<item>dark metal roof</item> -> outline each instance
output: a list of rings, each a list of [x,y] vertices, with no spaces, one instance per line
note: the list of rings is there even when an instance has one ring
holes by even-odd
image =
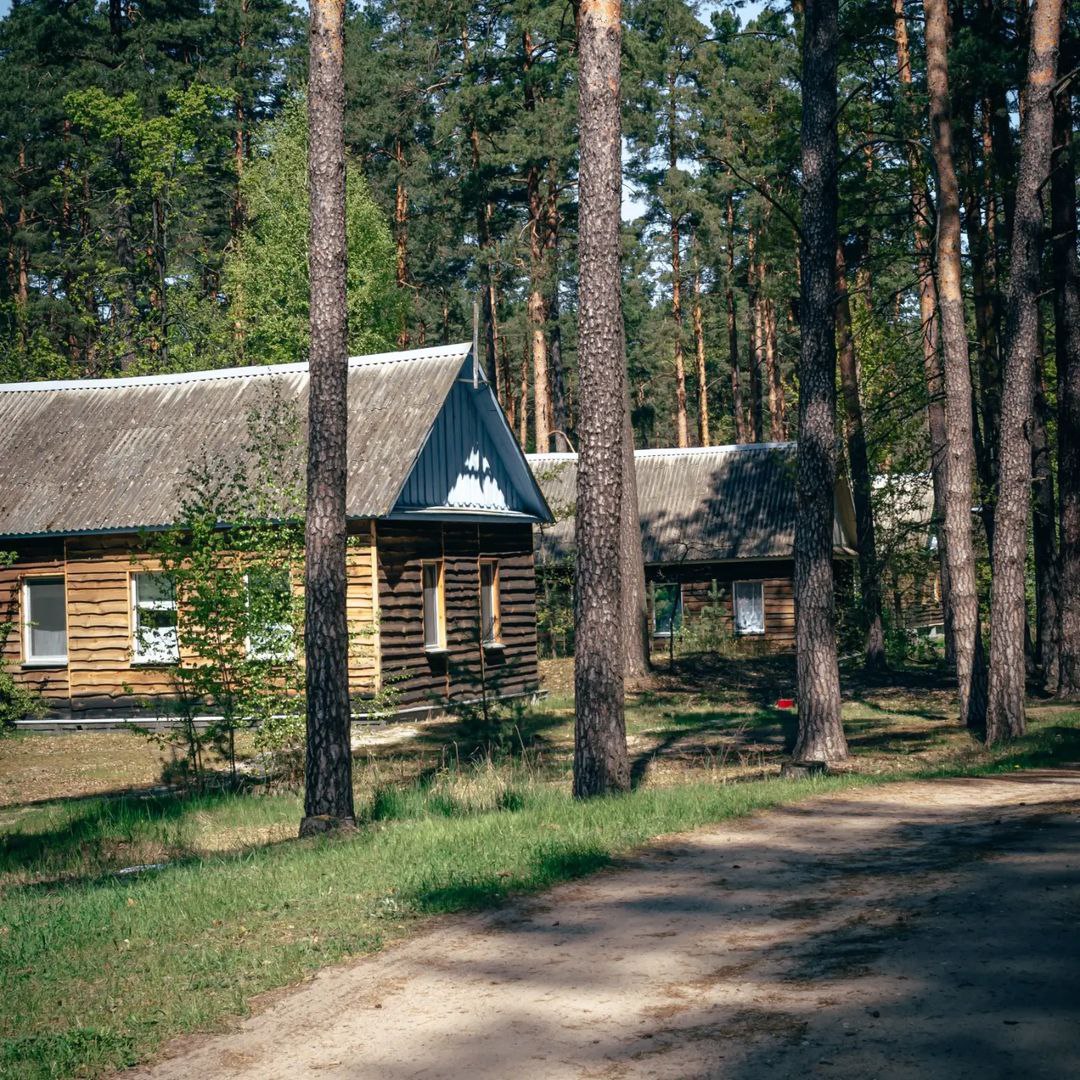
[[[794,544],[796,447],[793,442],[684,449],[638,450],[635,457],[644,556],[647,563],[722,561],[792,557]],[[572,551],[576,489],[576,454],[533,454],[528,459],[557,520],[555,525],[538,531],[537,548],[539,562],[562,560]],[[854,516],[847,484],[841,480],[837,489],[836,547],[838,554],[850,554],[854,543]]]
[[[226,459],[242,452],[249,441],[247,413],[265,403],[273,389],[293,404],[306,427],[308,375],[306,363],[128,378],[0,385],[0,537],[135,530],[172,524],[177,513],[178,492],[193,462],[207,455]],[[459,375],[466,376],[470,345],[462,344],[349,359],[349,404],[347,513],[352,519],[389,516]],[[536,488],[526,510],[541,521],[548,515]],[[478,395],[491,398],[490,389],[481,381]],[[500,452],[522,455],[501,441]]]

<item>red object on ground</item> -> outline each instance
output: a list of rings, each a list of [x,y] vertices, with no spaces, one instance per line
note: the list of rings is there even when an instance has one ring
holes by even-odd
[[[788,710],[794,708],[796,700],[788,698],[779,698],[775,704],[775,708],[779,709]]]

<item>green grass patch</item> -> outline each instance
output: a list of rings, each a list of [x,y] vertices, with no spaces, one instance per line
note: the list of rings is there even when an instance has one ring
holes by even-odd
[[[929,760],[889,745],[896,767],[874,773],[799,781],[711,782],[688,770],[679,783],[645,785],[626,796],[576,803],[570,798],[561,760],[548,770],[526,761],[478,761],[395,779],[386,767],[358,798],[362,828],[350,838],[293,840],[302,809],[298,796],[207,795],[94,798],[0,810],[0,1075],[22,1078],[95,1075],[145,1059],[173,1035],[215,1027],[246,1010],[254,994],[295,982],[317,968],[374,950],[408,933],[429,915],[495,906],[512,894],[531,892],[599,870],[653,839],[816,795],[891,779],[1040,767],[1080,760],[1080,713],[1048,710],[1033,719],[1031,736],[992,755],[969,744],[964,756]],[[855,713],[854,737],[889,739]],[[704,704],[701,725],[728,725],[726,712]],[[668,704],[667,728],[685,729],[684,712]],[[120,874],[124,866],[157,862],[165,868]],[[778,719],[764,716],[758,720],[776,735]],[[884,751],[875,744],[866,760],[878,761]]]

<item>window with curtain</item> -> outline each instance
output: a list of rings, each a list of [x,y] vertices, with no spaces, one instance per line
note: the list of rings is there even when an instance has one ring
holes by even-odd
[[[25,660],[30,663],[67,663],[67,641],[65,581],[63,577],[25,579],[24,586]]]
[[[480,569],[481,640],[485,646],[501,644],[501,620],[499,586],[499,569],[497,560],[481,560]]]
[[[735,582],[734,587],[734,625],[736,634],[765,634],[763,582]]]
[[[445,647],[445,627],[443,581],[443,561],[439,560],[422,562],[424,646],[427,651],[443,651]]]

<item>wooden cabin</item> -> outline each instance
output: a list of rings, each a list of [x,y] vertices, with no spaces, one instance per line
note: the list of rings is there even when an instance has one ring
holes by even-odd
[[[934,498],[932,478],[929,474],[894,473],[879,476],[874,479],[873,494],[880,563],[883,569],[882,594],[892,625],[920,637],[941,638],[944,633],[944,612],[942,592],[941,557],[938,547],[938,527],[934,520]]]
[[[794,545],[796,444],[782,443],[636,451],[635,459],[650,620],[655,639],[665,640],[708,610],[744,651],[780,651],[794,648]],[[554,573],[572,557],[576,479],[576,454],[531,454],[528,459],[556,518],[554,525],[540,524],[535,535],[539,573]],[[849,577],[848,565],[855,556],[855,516],[847,481],[839,478],[835,492],[834,554],[840,578]]]
[[[0,385],[0,551],[15,552],[15,563],[0,572],[0,619],[10,622],[2,660],[18,682],[44,696],[54,716],[73,720],[159,713],[171,695],[169,640],[147,656],[136,633],[150,606],[170,604],[168,592],[156,586],[145,536],[176,524],[181,491],[195,459],[224,459],[241,450],[247,437],[246,417],[272,394],[290,405],[302,427],[306,425],[308,375],[306,363],[103,380]],[[545,501],[468,344],[352,358],[348,369],[348,619],[357,648],[350,664],[351,690],[357,705],[392,677],[402,711],[430,711],[481,697],[530,695],[538,688],[532,527],[552,521]]]

